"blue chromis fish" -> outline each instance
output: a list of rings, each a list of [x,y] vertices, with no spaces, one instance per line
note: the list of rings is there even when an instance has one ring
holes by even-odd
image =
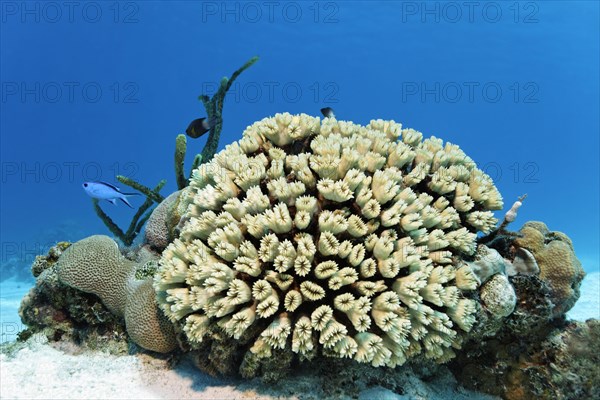
[[[141,195],[138,193],[125,193],[121,192],[119,188],[111,184],[105,182],[99,181],[93,182],[85,182],[81,185],[85,191],[90,197],[95,198],[101,200],[106,200],[110,202],[115,205],[118,198],[120,200],[124,203],[131,208],[134,208],[127,199],[128,196]]]
[[[187,135],[192,138],[197,138],[203,135],[215,126],[215,118],[207,119],[209,118],[200,118],[192,121],[186,130]]]
[[[324,107],[326,108],[321,108],[321,112],[325,118],[335,118],[334,110],[330,107]]]

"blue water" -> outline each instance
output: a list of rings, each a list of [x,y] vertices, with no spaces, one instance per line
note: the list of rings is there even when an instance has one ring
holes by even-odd
[[[1,222],[2,262],[29,262],[57,240],[75,240],[94,233],[109,233],[95,215],[90,201],[80,186],[85,179],[115,182],[115,174],[126,174],[151,187],[162,178],[169,179],[163,194],[175,191],[173,164],[174,139],[191,120],[205,115],[197,95],[214,90],[216,83],[256,54],[260,61],[243,74],[226,101],[221,146],[240,138],[243,128],[260,118],[285,111],[318,115],[320,107],[334,107],[337,117],[365,124],[372,118],[393,119],[420,131],[458,144],[494,178],[508,206],[521,194],[529,194],[513,228],[528,220],[544,220],[551,229],[565,232],[573,239],[576,251],[588,272],[599,269],[599,2],[477,2],[470,8],[462,2],[202,2],[37,2],[1,2],[1,11]],[[123,205],[105,204],[103,208],[123,226],[134,212]],[[189,156],[203,148],[203,138],[189,143]]]

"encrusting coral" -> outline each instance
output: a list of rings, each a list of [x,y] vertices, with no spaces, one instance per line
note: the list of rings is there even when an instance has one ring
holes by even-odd
[[[600,325],[597,320],[591,319],[585,322],[566,321],[564,315],[554,316],[551,290],[546,282],[533,275],[519,274],[508,279],[515,290],[517,299],[515,309],[512,313],[497,324],[483,316],[474,327],[464,348],[452,362],[451,369],[461,383],[467,388],[483,391],[509,400],[548,399],[596,399],[600,391],[600,385],[597,379],[599,368],[599,343]],[[486,306],[486,315],[489,310]]]
[[[584,271],[574,252],[572,241],[563,232],[551,232],[543,222],[531,221],[523,225],[519,232],[523,236],[516,239],[513,244],[517,248],[526,249],[532,253],[540,272],[538,277],[548,283],[552,291],[552,295],[555,306],[554,311],[555,315],[564,314],[573,306],[579,297],[579,287],[585,275]]]
[[[200,347],[216,327],[234,340],[252,332],[247,351],[260,359],[285,349],[306,360],[320,354],[335,357],[346,357],[375,366],[395,366],[420,353],[441,363],[455,356],[452,347],[460,348],[461,332],[469,331],[475,320],[477,302],[468,297],[478,286],[478,279],[464,259],[476,251],[476,232],[490,232],[498,222],[491,211],[502,208],[502,198],[490,178],[457,146],[433,137],[424,140],[421,133],[391,121],[373,120],[366,127],[349,122],[284,113],[258,122],[247,128],[239,142],[231,144],[193,172],[190,184],[182,193],[180,203],[187,206],[181,225],[181,235],[164,250],[154,283],[160,305],[166,316],[181,327],[192,347]]]
[[[107,236],[95,235],[82,240],[73,244],[64,251],[57,262],[58,279],[64,284],[84,292],[97,295],[113,315],[124,318],[127,331],[134,342],[146,349],[162,353],[166,353],[175,349],[177,345],[172,325],[164,316],[157,306],[151,278],[141,280],[136,278],[137,264],[123,257],[116,242]]]
[[[64,250],[65,250],[72,244],[69,242],[58,242],[57,244],[49,249],[48,255],[40,255],[36,256],[31,268],[31,272],[34,277],[38,277],[43,271],[53,266],[56,262]]]
[[[145,243],[149,244],[154,249],[160,251],[164,250],[173,239],[174,235],[174,228],[179,222],[180,217],[177,212],[180,191],[171,194],[154,209],[146,224],[144,239]]]

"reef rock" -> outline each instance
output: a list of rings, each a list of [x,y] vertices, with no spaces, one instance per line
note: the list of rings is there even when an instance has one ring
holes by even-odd
[[[62,284],[58,278],[56,263],[59,257],[71,244],[66,242],[60,242],[49,250],[49,254],[37,256],[33,264],[32,271],[36,277],[36,284],[22,300],[19,310],[19,314],[23,322],[28,328],[19,334],[19,339],[24,340],[34,334],[39,333],[44,334],[50,341],[69,340],[91,349],[99,349],[113,353],[127,353],[127,336],[123,323],[107,309],[97,296],[85,293]]]
[[[565,314],[575,303],[579,297],[579,288],[585,274],[580,262],[575,255],[572,242],[563,232],[551,232],[543,222],[530,221],[523,225],[519,232],[522,236],[514,240],[514,246],[526,249],[532,253],[540,270],[539,277],[550,285],[555,306],[554,311],[555,315]]]
[[[496,317],[506,317],[512,313],[516,304],[516,295],[513,287],[506,276],[502,274],[496,274],[487,282],[483,286],[480,292],[481,300],[488,311]]]

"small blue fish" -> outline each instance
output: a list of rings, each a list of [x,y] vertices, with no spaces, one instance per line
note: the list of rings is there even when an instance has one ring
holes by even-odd
[[[95,198],[101,200],[107,200],[116,206],[116,200],[119,199],[124,203],[131,208],[134,208],[127,199],[128,196],[141,195],[138,193],[122,193],[119,188],[111,184],[105,182],[98,181],[94,182],[85,182],[81,185],[85,191],[90,197]]]

